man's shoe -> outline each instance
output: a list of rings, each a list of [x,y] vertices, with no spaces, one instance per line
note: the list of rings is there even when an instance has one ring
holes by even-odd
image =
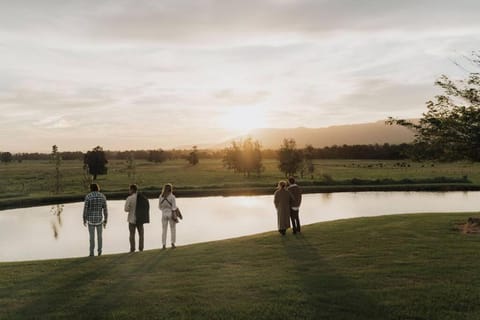
[[[162,248],[162,250],[166,249],[166,245],[163,245]]]
[[[172,248],[173,249],[177,248],[176,247],[174,243],[171,244]]]

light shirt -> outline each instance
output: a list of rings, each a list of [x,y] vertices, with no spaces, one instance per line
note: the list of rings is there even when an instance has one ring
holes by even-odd
[[[127,221],[131,224],[135,224],[136,222],[136,214],[135,210],[136,210],[137,197],[137,193],[134,193],[127,197],[124,210],[126,212],[128,212]]]
[[[164,214],[168,213],[169,215],[173,210],[177,209],[176,204],[176,199],[174,195],[170,193],[166,198],[167,199],[163,200],[164,199],[160,194],[159,201],[159,208],[162,212]]]

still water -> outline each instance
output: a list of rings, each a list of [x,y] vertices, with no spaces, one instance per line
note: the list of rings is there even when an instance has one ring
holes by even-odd
[[[0,211],[0,261],[16,261],[88,256],[88,230],[82,224],[83,202],[56,206],[47,206]],[[308,194],[304,196],[300,213],[300,219],[302,224],[358,217],[385,215],[401,213],[478,211],[480,207],[480,192],[450,192],[446,193],[422,192],[364,192],[360,193],[338,193]],[[177,226],[177,246],[229,238],[276,230],[276,214],[274,209],[272,196],[240,196],[231,197],[178,198],[177,205],[181,208],[184,218]],[[124,201],[108,201],[109,213],[109,223],[103,233],[103,254],[126,252],[129,250],[127,214],[123,211]],[[145,224],[145,250],[161,247],[161,214],[158,208],[158,199],[150,199],[150,224]],[[167,244],[171,237],[168,233]]]

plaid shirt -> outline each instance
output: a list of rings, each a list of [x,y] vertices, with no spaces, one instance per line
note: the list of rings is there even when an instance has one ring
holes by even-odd
[[[107,207],[106,198],[103,194],[97,191],[88,193],[85,199],[83,217],[83,221],[89,224],[96,225],[101,224],[103,220],[102,213],[103,208],[103,215],[105,219],[104,220],[106,223],[108,216],[108,211]]]

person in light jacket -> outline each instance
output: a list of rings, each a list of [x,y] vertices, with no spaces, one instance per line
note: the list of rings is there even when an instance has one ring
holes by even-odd
[[[162,213],[162,239],[163,249],[167,248],[166,247],[167,231],[168,225],[170,225],[171,239],[171,244],[172,248],[175,248],[176,236],[176,223],[172,217],[172,212],[177,209],[176,204],[176,199],[173,193],[173,188],[172,184],[165,184],[159,197],[159,208]]]
[[[129,232],[130,252],[135,252],[135,230],[139,231],[138,232],[139,238],[139,251],[143,251],[144,247],[144,224],[149,222],[149,207],[148,198],[143,194],[137,192],[138,188],[136,184],[132,184],[129,188],[129,195],[126,200],[124,210],[126,212],[128,212],[127,220],[129,224]]]
[[[292,198],[291,194],[286,190],[287,183],[283,180],[278,183],[277,189],[274,194],[274,204],[277,211],[277,218],[278,230],[281,235],[285,235],[287,229],[290,228],[290,210]]]

